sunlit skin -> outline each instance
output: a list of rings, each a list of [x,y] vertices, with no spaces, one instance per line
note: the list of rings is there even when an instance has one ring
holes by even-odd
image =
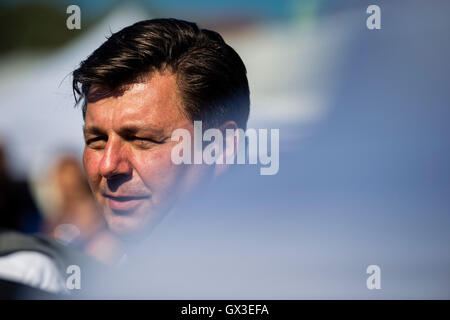
[[[182,101],[176,85],[176,76],[168,72],[163,73],[155,72],[143,81],[132,85],[119,95],[110,95],[92,102],[88,102],[84,128],[85,145],[83,160],[89,183],[95,197],[102,209],[106,220],[112,231],[123,236],[145,234],[171,207],[180,195],[210,175],[210,171],[203,166],[174,165],[171,160],[171,150],[179,142],[171,140],[172,131],[178,128],[185,128],[193,134],[193,123],[185,114]]]

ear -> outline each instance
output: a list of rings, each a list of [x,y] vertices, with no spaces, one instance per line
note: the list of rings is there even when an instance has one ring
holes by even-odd
[[[226,157],[234,159],[233,164],[236,160],[236,156],[238,148],[238,138],[236,134],[236,130],[238,129],[236,122],[232,121],[227,121],[221,125],[218,129],[222,132],[223,140],[223,146],[224,146],[222,155],[223,159],[222,164],[215,164],[214,173],[214,177],[220,176],[227,171],[230,165],[226,163]],[[232,136],[227,137],[226,133],[226,129],[232,129],[234,133]]]

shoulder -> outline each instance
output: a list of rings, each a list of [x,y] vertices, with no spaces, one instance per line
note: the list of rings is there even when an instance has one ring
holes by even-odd
[[[0,257],[0,278],[21,283],[33,287],[52,293],[60,293],[66,291],[64,281],[56,265],[49,256],[39,252],[33,251],[19,251]]]
[[[82,252],[67,246],[53,239],[44,236],[23,234],[15,231],[0,229],[0,279],[16,282],[49,292],[56,293],[67,292],[65,285],[65,280],[67,277],[67,271],[70,266],[77,265],[83,272],[83,277],[84,283],[89,283],[97,275],[104,271],[104,267]]]

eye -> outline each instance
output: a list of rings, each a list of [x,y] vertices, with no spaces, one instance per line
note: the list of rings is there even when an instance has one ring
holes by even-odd
[[[99,136],[98,137],[88,138],[86,140],[86,146],[93,149],[102,149],[105,147],[107,140],[105,137]]]
[[[146,149],[158,144],[162,144],[162,142],[154,140],[155,139],[140,137],[136,136],[132,136],[131,139],[135,145],[136,145],[141,148]]]

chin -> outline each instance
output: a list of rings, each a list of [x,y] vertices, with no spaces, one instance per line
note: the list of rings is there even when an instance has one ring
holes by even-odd
[[[110,211],[106,216],[106,220],[110,230],[118,236],[122,238],[140,238],[144,237],[148,235],[152,227],[156,224],[153,220],[150,215],[139,215],[137,212],[124,215],[116,214]]]

